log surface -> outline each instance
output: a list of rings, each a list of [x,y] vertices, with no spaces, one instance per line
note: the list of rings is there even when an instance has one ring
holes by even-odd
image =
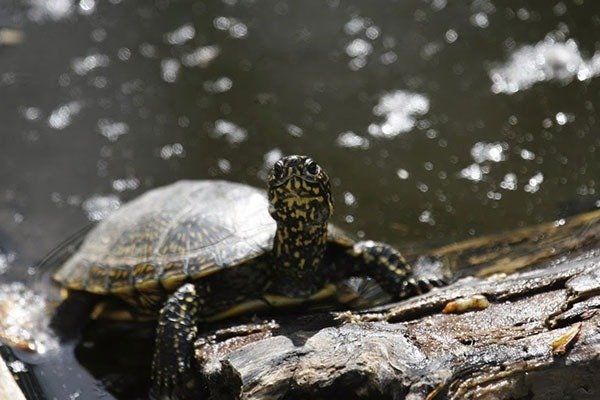
[[[537,268],[509,275],[497,273],[487,277],[467,277],[448,286],[405,301],[362,312],[353,311],[287,316],[208,332],[196,345],[196,357],[212,399],[315,399],[336,397],[370,399],[600,399],[600,251],[597,218],[591,222],[587,219],[580,239],[588,248],[566,255],[555,250],[552,257],[544,250],[542,259],[547,261]],[[538,239],[557,248],[563,243],[554,233]],[[527,264],[506,263],[509,270],[521,270]],[[571,230],[566,249],[575,249]]]
[[[25,400],[25,397],[21,391],[18,385],[14,379],[7,365],[0,356],[0,399]]]

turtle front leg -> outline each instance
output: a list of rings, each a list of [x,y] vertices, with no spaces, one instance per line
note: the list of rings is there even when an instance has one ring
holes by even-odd
[[[379,242],[369,241],[359,241],[346,253],[350,258],[350,268],[349,275],[371,277],[387,292],[395,298],[400,299],[406,298],[412,295],[425,292],[436,286],[439,286],[445,283],[445,277],[441,276],[437,277],[432,277],[431,275],[421,276],[415,273],[413,269],[405,260],[399,251],[387,244]]]
[[[192,394],[199,391],[198,373],[195,367],[194,354],[194,343],[197,335],[201,308],[204,301],[204,294],[203,285],[189,283],[182,286],[174,293],[169,298],[161,310],[158,321],[157,332],[152,368],[152,381],[151,399],[172,399],[194,397]]]

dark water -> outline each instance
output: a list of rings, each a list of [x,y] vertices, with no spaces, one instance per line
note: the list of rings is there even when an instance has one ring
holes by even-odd
[[[24,274],[25,267],[91,219],[150,188],[180,179],[223,178],[261,186],[268,163],[282,153],[306,153],[319,160],[333,178],[337,208],[334,221],[357,235],[388,241],[402,248],[442,243],[557,218],[581,209],[597,207],[600,171],[600,138],[597,106],[600,95],[600,5],[595,1],[492,1],[235,1],[32,0],[24,2],[5,0],[0,7],[0,59],[0,236],[5,263],[15,266],[4,277]]]

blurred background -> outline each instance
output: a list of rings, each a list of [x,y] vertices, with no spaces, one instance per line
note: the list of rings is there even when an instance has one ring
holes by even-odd
[[[332,178],[336,204],[334,222],[356,235],[386,241],[409,251],[545,221],[560,221],[567,215],[600,207],[600,134],[599,130],[600,72],[600,3],[590,0],[540,1],[444,0],[360,1],[186,0],[3,0],[0,4],[0,279],[14,279],[34,272],[29,266],[72,233],[150,188],[181,179],[228,179],[263,187],[267,168],[283,154],[307,153],[321,163]]]

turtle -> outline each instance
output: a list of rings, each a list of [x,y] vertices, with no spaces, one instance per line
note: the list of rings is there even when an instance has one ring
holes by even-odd
[[[341,229],[327,222],[334,208],[328,176],[318,163],[308,156],[291,154],[277,161],[268,173],[266,191],[244,184],[218,180],[184,180],[151,190],[128,202],[89,231],[80,247],[52,276],[69,294],[58,308],[52,324],[58,332],[64,329],[64,321],[86,319],[78,314],[89,313],[105,298],[116,299],[141,317],[156,317],[158,321],[152,367],[152,383],[151,394],[153,398],[189,398],[201,387],[194,359],[194,344],[202,324],[246,313],[251,313],[270,308],[293,307],[334,299],[338,282],[351,277],[370,277],[395,299],[401,299],[440,282],[426,282],[417,276],[398,250],[385,243],[368,240],[357,241]]]

